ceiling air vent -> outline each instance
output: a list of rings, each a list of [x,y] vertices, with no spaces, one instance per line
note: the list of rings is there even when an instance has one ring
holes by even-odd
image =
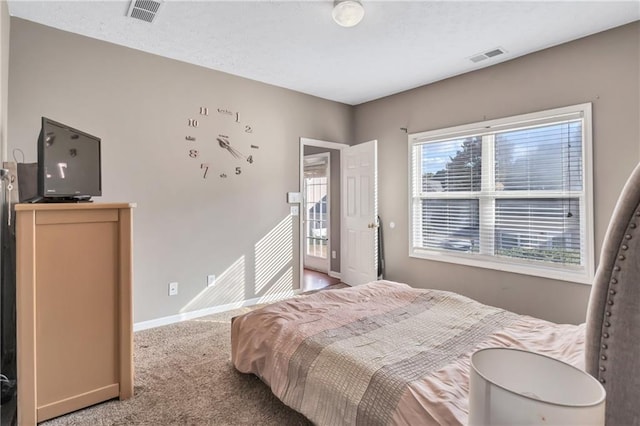
[[[470,58],[469,58],[472,62],[476,63],[505,53],[505,50],[501,48],[497,48],[490,51],[475,55]]]
[[[131,4],[128,11],[127,16],[145,21],[151,23],[153,22],[159,9],[162,4],[160,0],[132,0]]]

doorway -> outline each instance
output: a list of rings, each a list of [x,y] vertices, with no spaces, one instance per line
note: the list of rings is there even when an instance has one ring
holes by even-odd
[[[329,231],[331,226],[330,181],[330,153],[304,155],[304,161],[303,198],[302,217],[305,243],[304,247],[304,269],[311,269],[328,275],[329,269]]]
[[[300,187],[302,198],[300,206],[301,210],[300,231],[300,286],[303,291],[315,290],[340,282],[340,232],[341,180],[340,176],[341,150],[349,145],[304,138],[300,139]]]
[[[314,227],[307,227],[304,219],[305,211],[299,222],[300,226],[299,244],[300,286],[305,292],[305,255],[309,238],[321,238],[318,249],[325,250],[328,256],[328,277],[335,278],[348,285],[357,285],[372,281],[379,277],[379,269],[377,201],[377,141],[373,140],[352,146],[346,144],[301,138],[300,157],[300,181],[301,209],[312,209],[321,213]],[[304,172],[305,156],[329,153],[330,176],[326,195],[327,199],[326,205],[317,202],[325,195],[315,195],[312,203],[308,207],[305,199],[305,176]],[[327,209],[328,225],[324,227],[322,216],[323,208]]]

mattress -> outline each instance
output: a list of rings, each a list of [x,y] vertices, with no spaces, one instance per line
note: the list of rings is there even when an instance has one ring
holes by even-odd
[[[512,347],[538,352],[561,360],[582,369],[584,365],[584,325],[557,324],[489,306],[451,292],[413,288],[405,284],[382,280],[360,286],[323,291],[271,304],[235,318],[232,322],[232,362],[238,371],[257,375],[281,401],[319,425],[392,425],[467,424],[470,356],[476,350],[487,347]]]

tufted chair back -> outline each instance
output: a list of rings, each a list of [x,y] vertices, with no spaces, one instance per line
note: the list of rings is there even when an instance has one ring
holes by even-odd
[[[599,264],[592,289],[587,313],[585,354],[586,370],[603,384],[607,392],[606,405],[606,424],[610,426],[625,425],[623,426],[640,425],[640,165],[638,165],[624,186],[613,213],[604,241]]]

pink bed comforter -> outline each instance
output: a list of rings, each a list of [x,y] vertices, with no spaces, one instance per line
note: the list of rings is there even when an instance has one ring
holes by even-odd
[[[317,425],[392,425],[466,424],[468,409],[468,375],[471,354],[477,349],[496,346],[519,348],[542,353],[583,369],[584,325],[560,325],[488,306],[451,292],[417,289],[391,281],[377,281],[357,287],[323,291],[272,304],[235,318],[232,324],[232,361],[237,370],[259,376],[284,403],[303,414]]]

